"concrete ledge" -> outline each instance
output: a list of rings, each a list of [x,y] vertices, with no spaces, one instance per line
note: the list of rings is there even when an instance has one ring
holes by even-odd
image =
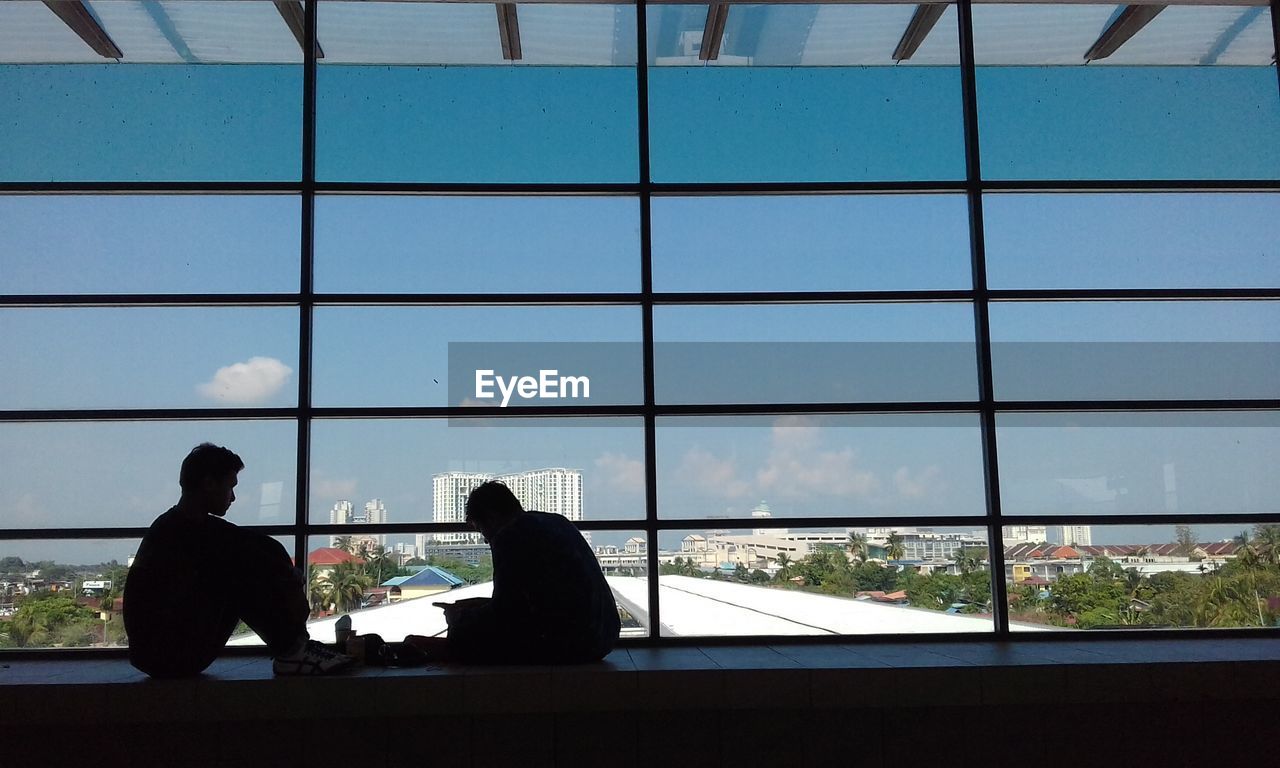
[[[334,765],[349,758],[363,765],[642,765],[655,759],[663,765],[758,764],[761,753],[789,763],[799,754],[848,756],[851,738],[864,750],[849,765],[900,765],[903,757],[966,764],[955,752],[973,753],[974,765],[1058,765],[1038,751],[1033,761],[989,740],[1007,728],[1023,744],[1052,732],[1074,741],[1072,767],[1085,756],[1111,760],[1139,733],[1150,757],[1174,742],[1173,765],[1213,758],[1221,766],[1226,748],[1239,760],[1270,743],[1270,718],[1280,700],[1280,639],[1228,640],[735,646],[620,649],[599,664],[569,667],[443,667],[395,670],[369,668],[327,679],[274,678],[266,658],[221,658],[203,678],[163,682],[147,679],[122,660],[0,662],[0,744],[40,750],[43,765],[181,764],[190,765]],[[1224,739],[1211,728],[1264,729],[1245,739]]]

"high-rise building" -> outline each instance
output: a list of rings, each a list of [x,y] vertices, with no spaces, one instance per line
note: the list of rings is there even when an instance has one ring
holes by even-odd
[[[1064,525],[1052,528],[1052,543],[1057,543],[1074,546],[1091,546],[1091,525]]]
[[[335,503],[331,509],[329,517],[329,523],[335,525],[360,524],[370,523],[374,524],[385,523],[389,521],[388,514],[384,503],[380,499],[374,498],[364,504],[362,510],[357,510],[352,502],[348,500],[341,500]],[[366,545],[378,544],[385,547],[386,539],[385,535],[362,534],[356,537]],[[330,535],[330,545],[335,547],[340,536],[336,535]]]
[[[1048,541],[1048,531],[1045,525],[1013,525],[1011,526],[1003,526],[1002,533],[1005,546],[1018,543],[1036,543]]]
[[[379,498],[375,498],[365,503],[363,515],[364,519],[363,522],[373,524],[379,524],[388,522],[387,511],[384,503]],[[375,537],[379,545],[385,547],[386,543],[386,534],[380,534]]]
[[[353,522],[354,512],[354,505],[348,500],[340,500],[332,506],[329,516],[329,523],[336,525],[344,525]],[[329,541],[329,547],[335,547],[340,536],[335,535],[331,535]]]
[[[524,508],[562,515],[571,521],[583,520],[582,474],[580,470],[561,468],[547,468],[516,473],[495,474],[453,471],[433,475],[433,521],[437,523],[460,523],[465,521],[465,505],[470,492],[488,480],[497,480],[508,486]],[[417,538],[419,552],[424,551],[429,540],[450,544],[475,544],[484,541],[478,533],[464,532],[451,532],[432,535],[420,534]]]
[[[494,476],[486,473],[458,472],[452,471],[433,475],[433,523],[463,523],[465,519],[465,503],[471,491]],[[429,534],[417,534],[416,541],[418,552],[425,552],[428,544],[432,541],[451,544],[466,544],[483,542],[478,533],[456,532]]]

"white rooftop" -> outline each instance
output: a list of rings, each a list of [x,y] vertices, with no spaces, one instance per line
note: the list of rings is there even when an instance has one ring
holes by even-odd
[[[993,628],[991,619],[798,591],[673,575],[659,577],[662,636],[811,636],[835,634],[991,633]],[[492,582],[423,597],[351,612],[352,628],[362,634],[377,633],[387,641],[403,639],[407,635],[444,636],[446,627],[442,610],[431,604],[492,594]],[[617,601],[642,623],[647,623],[648,587],[644,577],[606,577]],[[313,640],[333,643],[335,616],[309,622],[308,629]],[[257,645],[262,643],[255,634],[234,637],[228,645]],[[1052,628],[1021,624],[1019,630],[1046,631]]]

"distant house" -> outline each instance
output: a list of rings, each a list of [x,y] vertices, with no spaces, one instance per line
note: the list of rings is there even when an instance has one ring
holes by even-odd
[[[331,573],[338,564],[343,563],[363,564],[365,559],[339,548],[325,547],[310,552],[308,556],[308,564],[317,574],[324,575]]]
[[[418,566],[416,572],[406,576],[395,577],[384,582],[381,586],[388,588],[387,597],[389,602],[412,599],[441,593],[465,585],[464,581],[451,573],[435,566]]]

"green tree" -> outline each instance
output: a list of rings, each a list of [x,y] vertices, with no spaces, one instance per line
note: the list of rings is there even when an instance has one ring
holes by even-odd
[[[1254,546],[1261,562],[1270,566],[1280,566],[1280,525],[1270,524],[1258,524],[1254,530]]]
[[[775,577],[779,581],[788,581],[793,575],[792,571],[793,567],[791,558],[784,552],[779,552],[776,559],[776,563],[778,568]]]
[[[335,611],[341,613],[358,609],[361,605],[365,591],[373,586],[371,580],[363,571],[360,566],[352,562],[342,562],[333,567],[324,577],[328,597]]]
[[[348,535],[346,536],[340,536],[335,539],[334,546],[336,548],[342,550],[351,554],[355,554],[356,548],[353,537]]]
[[[1175,525],[1175,540],[1179,547],[1179,554],[1188,555],[1192,552],[1197,542],[1194,530],[1190,525],[1183,524]]]
[[[361,568],[364,573],[374,585],[380,585],[389,579],[408,574],[408,571],[399,565],[398,556],[395,552],[375,543],[372,547],[362,549],[360,555],[365,561]]]
[[[846,549],[851,558],[859,563],[865,562],[867,558],[868,554],[867,538],[865,534],[854,532],[848,533],[848,540],[846,544]]]
[[[78,605],[72,595],[57,593],[38,593],[21,600],[10,620],[4,624],[7,644],[13,647],[39,647],[65,645],[86,645],[93,640],[89,630],[97,616],[88,608]]]
[[[982,548],[960,548],[956,554],[955,561],[957,568],[961,575],[966,575],[977,570],[981,567],[987,556],[987,550]]]
[[[890,560],[898,560],[902,559],[905,553],[904,538],[901,534],[894,532],[887,537],[886,550],[886,557]]]

